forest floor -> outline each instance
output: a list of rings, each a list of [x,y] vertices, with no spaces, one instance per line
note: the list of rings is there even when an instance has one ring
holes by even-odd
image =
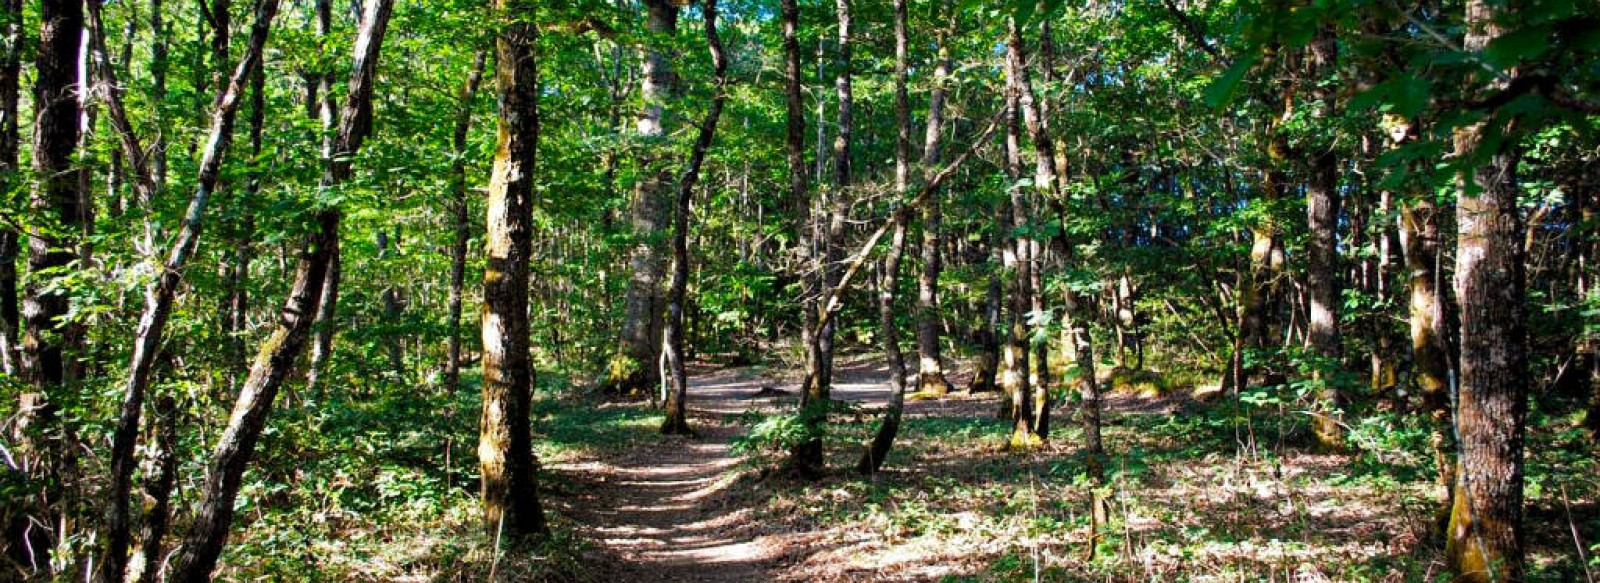
[[[1007,423],[994,419],[999,396],[960,394],[907,401],[906,422],[882,473],[865,480],[850,472],[889,395],[886,371],[874,358],[841,361],[833,397],[851,403],[832,417],[827,450],[830,476],[804,483],[769,471],[784,454],[745,436],[765,421],[793,413],[799,380],[755,368],[692,370],[689,407],[698,438],[647,437],[661,417],[643,404],[608,404],[590,415],[631,417],[628,436],[616,436],[615,445],[552,461],[553,506],[589,546],[581,562],[593,580],[642,582],[1144,580],[1431,581],[1442,573],[1438,547],[1429,541],[1437,499],[1421,427],[1400,424],[1355,429],[1367,451],[1357,455],[1319,455],[1298,444],[1295,424],[1266,424],[1267,409],[1241,420],[1195,401],[1186,387],[1154,392],[1129,383],[1106,397],[1104,419],[1110,469],[1108,521],[1093,533],[1087,511],[1093,484],[1084,476],[1081,439],[1070,402],[1058,408],[1053,435],[1043,447],[1024,453],[1004,450]],[[1567,437],[1551,436],[1553,449],[1534,449],[1540,482],[1572,491],[1572,506],[1547,494],[1533,498],[1531,543],[1536,580],[1561,580],[1584,576],[1568,526],[1588,532],[1600,519],[1592,499],[1600,488],[1587,461],[1547,452],[1571,451]],[[1295,419],[1292,410],[1277,408],[1278,419]],[[955,374],[951,386],[965,387],[966,375]],[[1255,433],[1256,449],[1239,447]]]

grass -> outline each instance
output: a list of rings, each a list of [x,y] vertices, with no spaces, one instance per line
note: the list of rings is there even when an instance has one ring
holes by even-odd
[[[1005,581],[1233,581],[1242,580],[1431,581],[1443,576],[1442,549],[1435,542],[1433,517],[1439,502],[1426,426],[1413,417],[1371,411],[1352,433],[1364,449],[1350,456],[1313,455],[1295,439],[1303,420],[1272,410],[1251,411],[1260,446],[1253,456],[1238,454],[1235,426],[1243,417],[1221,408],[1150,408],[1148,395],[1128,397],[1106,415],[1110,511],[1098,537],[1091,536],[1089,514],[1092,489],[1080,455],[1081,431],[1061,409],[1052,440],[1038,451],[1022,454],[1003,451],[1010,425],[990,419],[991,402],[979,402],[963,417],[909,417],[883,474],[867,481],[842,473],[816,484],[791,484],[775,492],[772,504],[799,514],[796,524],[813,523],[841,547],[819,553],[796,568],[797,578],[831,580],[857,569],[870,569],[880,580]],[[1600,477],[1593,451],[1581,431],[1556,431],[1565,421],[1536,417],[1528,446],[1530,578],[1537,581],[1582,581],[1584,573],[1562,509],[1575,507],[1573,522],[1581,533],[1600,533],[1600,515],[1595,506]],[[875,422],[844,417],[830,433],[830,467],[848,468]]]

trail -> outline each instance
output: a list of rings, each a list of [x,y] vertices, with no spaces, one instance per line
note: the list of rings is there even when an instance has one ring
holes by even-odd
[[[768,491],[749,479],[740,480],[740,455],[732,450],[733,442],[750,429],[738,423],[740,414],[755,408],[768,413],[792,410],[799,397],[796,379],[779,380],[747,368],[719,369],[693,368],[691,372],[689,395],[690,423],[699,436],[644,440],[618,453],[555,468],[573,478],[578,490],[569,509],[585,536],[615,558],[608,580],[639,582],[728,582],[789,580],[788,568],[825,549],[824,533],[797,529],[793,523],[767,514]],[[887,368],[876,358],[841,362],[836,372],[832,398],[861,404],[871,414],[888,401]],[[908,403],[909,415],[964,416],[971,402],[936,400]]]
[[[734,422],[738,414],[755,407],[771,410],[784,398],[757,397],[760,388],[782,386],[742,369],[699,372],[690,381],[690,423],[698,434],[696,438],[672,437],[640,444],[614,456],[562,469],[577,474],[584,489],[574,511],[590,538],[621,560],[619,580],[675,582],[767,581],[769,570],[785,551],[775,540],[793,535],[763,532],[769,527],[758,517],[760,497],[731,491],[740,456],[732,450],[732,441],[748,430]]]

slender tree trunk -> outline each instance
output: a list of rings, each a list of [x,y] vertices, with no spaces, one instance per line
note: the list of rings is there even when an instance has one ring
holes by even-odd
[[[20,146],[19,127],[23,9],[21,0],[0,0],[0,70],[0,188],[7,192],[17,187],[18,157]],[[14,376],[19,376],[18,331],[19,327],[17,262],[20,250],[20,233],[9,225],[0,226],[0,372]]]
[[[487,226],[488,265],[484,278],[484,304],[482,328],[484,352],[483,408],[479,443],[484,528],[492,538],[502,534],[518,537],[546,535],[548,530],[538,492],[537,463],[532,450],[530,415],[534,371],[530,357],[529,272],[532,250],[532,219],[540,129],[537,54],[538,31],[532,0],[496,0],[494,7],[512,21],[501,23],[496,44],[496,78],[499,95],[499,139],[489,191]]]
[[[143,486],[143,498],[149,501],[141,529],[139,550],[129,561],[125,579],[145,583],[156,582],[164,550],[164,541],[170,518],[171,495],[176,484],[178,459],[175,453],[177,441],[177,406],[173,395],[161,395],[155,399],[155,406],[152,415],[154,423],[154,446],[148,459]]]
[[[330,273],[337,268],[337,248],[340,213],[336,208],[325,208],[316,213],[317,231],[309,236],[300,249],[294,278],[275,332],[263,344],[240,393],[232,415],[215,448],[204,485],[196,519],[173,564],[171,580],[186,582],[208,581],[229,535],[234,509],[234,502],[245,470],[268,417],[279,388],[308,339],[311,323],[307,318]],[[350,178],[352,159],[372,130],[372,98],[379,53],[393,7],[393,0],[368,0],[356,43],[347,101],[340,114],[339,130],[324,185],[329,186]],[[260,12],[277,8],[277,0],[263,0],[258,7],[257,23],[270,22],[270,12]]]
[[[703,0],[703,12],[707,42],[714,63],[715,93],[692,150],[688,165],[678,183],[672,247],[674,258],[674,269],[668,296],[668,311],[665,331],[667,360],[670,373],[670,390],[666,405],[666,415],[660,431],[664,434],[694,434],[687,422],[687,376],[685,368],[684,318],[686,289],[690,274],[687,237],[690,224],[691,200],[694,188],[698,182],[700,171],[713,140],[726,98],[728,60],[716,28],[717,7],[716,0]]]
[[[487,59],[487,52],[479,51],[467,79],[460,93],[452,144],[455,159],[451,166],[453,226],[454,234],[451,255],[450,287],[448,301],[448,319],[450,328],[443,382],[446,393],[453,394],[459,390],[459,382],[461,359],[461,322],[467,255],[471,234],[465,157],[468,137],[472,118],[473,102],[483,78]]]
[[[341,272],[341,253],[337,237],[333,242],[333,267],[324,274],[327,280],[320,285],[321,292],[316,305],[316,314],[313,324],[314,335],[307,375],[307,392],[313,392],[319,387],[321,374],[332,354]],[[320,120],[323,132],[322,163],[325,168],[333,168],[339,119],[338,108],[333,90],[334,73],[331,67],[318,74],[316,94],[310,97],[320,96],[320,100],[313,99],[316,117]],[[314,6],[317,38],[325,45],[329,40],[332,24],[331,0],[317,0]]]
[[[811,209],[804,146],[805,124],[802,91],[802,74],[798,33],[800,27],[798,0],[780,0],[780,16],[783,28],[786,78],[785,91],[786,117],[786,132],[785,147],[788,166],[789,196],[795,213],[794,226],[797,237],[797,256],[803,290],[801,297],[802,343],[807,363],[807,377],[802,385],[808,395],[813,381],[811,377],[819,297],[822,293],[815,284],[817,277],[803,273],[811,263],[813,239],[810,235]]]
[[[1587,244],[1580,244],[1579,279],[1577,287],[1581,299],[1588,305],[1600,305],[1600,183],[1592,180],[1586,181],[1580,214],[1582,227],[1578,241],[1588,240]],[[1589,330],[1579,348],[1587,351],[1589,368],[1591,399],[1585,420],[1592,438],[1600,438],[1600,331]],[[1595,164],[1591,157],[1590,164]]]
[[[678,74],[673,68],[675,57],[669,43],[677,32],[679,6],[669,0],[646,0],[648,37],[641,86],[644,107],[637,118],[636,133],[644,148],[639,163],[642,178],[635,188],[631,208],[634,243],[630,261],[631,276],[624,302],[625,311],[618,348],[608,367],[603,389],[614,394],[635,396],[647,393],[660,383],[658,365],[661,353],[665,302],[663,286],[666,258],[662,243],[670,211],[669,198],[673,185],[670,137],[675,130],[678,113],[675,109],[680,92]]]
[[[892,211],[893,231],[889,250],[884,259],[879,288],[879,307],[880,329],[890,375],[891,395],[883,420],[856,467],[858,474],[869,475],[878,471],[891,448],[902,419],[906,387],[906,366],[901,349],[894,305],[910,213],[898,205]],[[907,0],[893,0],[895,45],[894,96],[896,127],[895,164],[895,181],[896,203],[904,201],[909,191],[911,146],[911,116],[908,93],[909,45]],[[942,108],[943,77],[937,74],[938,79],[931,102]],[[923,216],[927,220],[929,208],[938,207],[938,196],[930,196],[925,204]],[[930,134],[937,149],[937,131],[930,129]],[[925,222],[924,253],[925,260],[928,242]],[[935,227],[933,246],[937,257],[937,231]],[[930,112],[930,125],[934,123],[935,113]],[[941,371],[939,382],[943,382]]]
[[[1461,172],[1457,209],[1459,236],[1454,290],[1460,306],[1460,366],[1456,426],[1460,439],[1458,471],[1446,549],[1450,565],[1462,581],[1518,582],[1523,579],[1523,446],[1527,408],[1527,365],[1522,228],[1516,174],[1519,157],[1514,138],[1495,142],[1491,149],[1483,144],[1488,123],[1503,124],[1497,134],[1514,131],[1508,123],[1491,116],[1489,120],[1454,130],[1456,155],[1469,161]],[[1485,0],[1471,0],[1466,4],[1466,51],[1478,54],[1505,31],[1498,22],[1499,10]],[[1497,79],[1474,92],[1481,95],[1504,89],[1505,82]]]
[[[837,325],[829,315],[835,306],[833,301],[842,287],[843,276],[839,264],[852,176],[853,90],[851,30],[852,18],[852,0],[838,0],[835,5],[838,19],[835,87],[838,101],[837,131],[832,150],[834,165],[833,188],[825,194],[824,202],[829,209],[826,225],[820,222],[814,224],[813,270],[819,295],[830,299],[817,304],[817,322],[807,363],[807,380],[803,388],[800,416],[808,437],[791,451],[791,466],[804,477],[819,477],[824,470],[823,441],[829,410]]]
[[[1307,185],[1308,228],[1309,232],[1307,282],[1309,306],[1307,346],[1316,357],[1314,379],[1318,387],[1318,411],[1314,412],[1312,427],[1320,447],[1333,450],[1342,449],[1344,444],[1341,407],[1343,399],[1330,374],[1340,368],[1341,344],[1338,326],[1338,307],[1341,297],[1338,258],[1338,225],[1342,198],[1339,192],[1338,159],[1331,144],[1319,144],[1311,154],[1310,180]],[[1332,89],[1321,83],[1321,75],[1331,75],[1336,67],[1336,42],[1331,31],[1319,31],[1310,46],[1305,78],[1318,84],[1312,95],[1317,103],[1316,117],[1325,120],[1334,118],[1336,104]]]
[[[1013,186],[1010,190],[1009,207],[1001,210],[1002,230],[1012,234],[1005,242],[1005,264],[1008,282],[1008,318],[1001,372],[1001,382],[1013,428],[1010,444],[1013,448],[1030,446],[1032,440],[1030,415],[1033,409],[1029,403],[1031,392],[1028,385],[1029,336],[1026,327],[1026,314],[1031,305],[1028,251],[1030,247],[1020,232],[1028,221],[1024,194],[1020,188]],[[1021,178],[1021,106],[1022,86],[1020,80],[1025,65],[1020,36],[1015,21],[1009,22],[1006,45],[1007,109],[1005,156],[1006,171],[1013,185]]]
[[[917,338],[919,358],[918,392],[939,395],[948,393],[950,388],[942,367],[938,283],[942,267],[940,248],[942,224],[941,200],[936,196],[923,208],[922,217],[923,222],[921,246],[922,266],[918,281],[917,320]],[[956,18],[948,0],[940,4],[947,22],[940,30],[937,41],[939,47],[934,68],[922,157],[922,165],[925,171],[938,166],[941,155],[940,141],[943,131],[946,94],[951,64],[949,38]],[[909,135],[909,111],[902,129]],[[897,69],[904,65],[897,63]]]
[[[128,500],[136,457],[134,452],[145,396],[153,377],[153,369],[182,275],[190,257],[197,251],[206,206],[218,186],[246,80],[259,74],[263,50],[277,9],[277,0],[264,0],[257,6],[259,20],[252,31],[249,49],[226,86],[213,117],[210,132],[198,172],[196,191],[190,200],[182,228],[165,261],[159,266],[157,281],[146,290],[145,307],[135,338],[117,427],[113,435],[111,459],[111,505],[107,518],[107,552],[101,573],[105,581],[123,581],[131,538],[131,520]],[[104,27],[100,13],[100,0],[87,1],[96,75],[123,152],[128,160],[141,199],[154,199],[159,187],[145,159],[145,152],[126,115],[116,74],[106,58]]]

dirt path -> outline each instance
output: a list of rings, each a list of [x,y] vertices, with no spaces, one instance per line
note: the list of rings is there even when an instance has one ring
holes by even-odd
[[[731,450],[733,442],[749,429],[737,423],[739,415],[756,407],[765,411],[792,410],[799,396],[795,379],[779,380],[745,369],[703,369],[690,371],[690,424],[700,434],[696,438],[647,439],[621,452],[581,463],[559,465],[556,469],[573,477],[579,489],[569,510],[585,535],[615,559],[605,575],[608,580],[648,582],[739,582],[783,579],[784,570],[818,551],[819,532],[798,532],[762,514],[768,496],[753,480],[740,480],[739,454]],[[872,360],[839,363],[833,390],[834,399],[856,402],[870,409],[886,404],[889,394],[886,366]],[[908,414],[948,416],[970,413],[953,409],[964,405],[947,401],[926,401],[908,404]]]
[[[576,517],[591,539],[620,560],[618,580],[677,582],[767,581],[768,570],[785,550],[774,540],[789,535],[765,532],[766,525],[756,518],[758,497],[730,490],[738,475],[739,455],[732,451],[732,441],[748,429],[735,424],[737,415],[754,407],[773,408],[784,398],[757,397],[762,386],[777,387],[776,383],[740,369],[702,372],[690,379],[691,424],[699,434],[696,439],[672,438],[640,444],[614,456],[560,469],[578,475],[584,489],[574,507]]]

